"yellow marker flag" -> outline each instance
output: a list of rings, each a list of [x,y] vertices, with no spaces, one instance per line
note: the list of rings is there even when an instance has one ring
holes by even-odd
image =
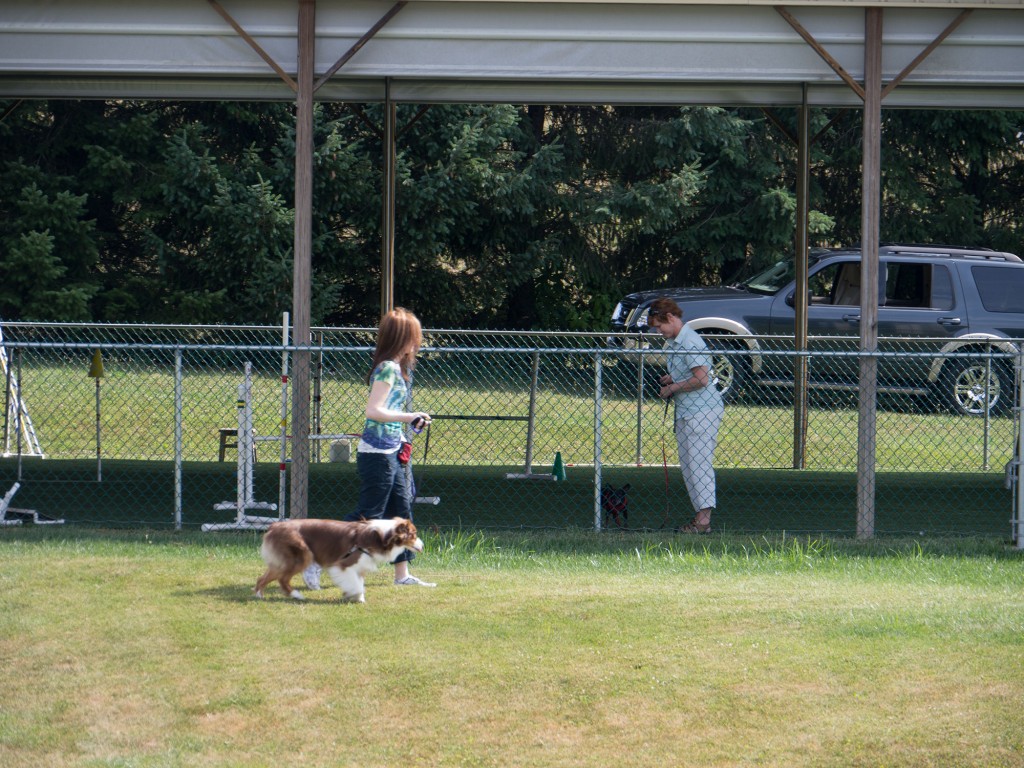
[[[101,351],[98,349],[94,351],[88,375],[88,377],[98,379],[104,377],[104,369]]]

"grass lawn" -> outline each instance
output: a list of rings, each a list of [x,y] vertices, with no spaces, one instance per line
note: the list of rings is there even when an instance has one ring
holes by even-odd
[[[340,604],[332,587],[299,604],[272,590],[262,602],[250,594],[261,567],[256,533],[201,534],[54,528],[0,529],[0,766],[654,766],[1024,766],[1024,597],[1021,553],[989,539],[874,540],[724,536],[686,538],[660,533],[424,531],[428,549],[412,570],[440,585],[435,590],[393,587],[390,569],[369,578],[366,605]]]

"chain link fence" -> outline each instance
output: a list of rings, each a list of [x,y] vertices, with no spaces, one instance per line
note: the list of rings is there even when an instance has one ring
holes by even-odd
[[[231,527],[241,513],[273,519],[289,510],[291,395],[283,378],[292,348],[283,343],[281,327],[114,326],[5,323],[1,358],[7,383],[0,490],[8,490],[3,518],[110,526]],[[414,408],[433,414],[432,425],[414,438],[415,520],[420,527],[673,529],[692,518],[666,409],[655,393],[663,364],[656,345],[598,334],[520,333],[428,330],[414,376]],[[733,339],[713,339],[716,372],[727,401],[715,462],[718,484],[715,530],[740,533],[779,532],[855,535],[858,530],[859,395],[857,338],[813,338],[807,351],[796,352],[789,338]],[[1015,537],[1015,473],[1010,471],[1018,439],[1018,358],[997,345],[944,348],[939,341],[885,339],[871,359],[879,371],[874,418],[874,534],[879,535],[973,535]],[[339,518],[354,508],[358,488],[354,456],[364,417],[374,329],[322,328],[312,333],[308,515]],[[624,490],[628,518],[610,519],[601,505],[601,488]],[[807,367],[807,387],[794,386],[794,374]]]

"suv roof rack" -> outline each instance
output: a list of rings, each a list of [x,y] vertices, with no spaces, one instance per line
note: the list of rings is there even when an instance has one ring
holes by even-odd
[[[879,248],[881,252],[911,256],[975,259],[1020,263],[1024,263],[1023,259],[1012,253],[999,251],[986,247],[972,247],[956,245],[934,244],[914,244],[880,243]],[[838,252],[861,251],[859,243],[843,248],[834,249]]]
[[[962,245],[943,243],[913,243],[888,242],[884,243],[880,243],[880,248],[907,249],[939,249],[943,251],[951,250],[979,252],[994,252],[994,249],[987,247]]]
[[[884,247],[885,252],[906,255],[918,255],[926,257],[960,258],[1001,261],[1008,262],[1022,262],[1019,257],[1011,253],[998,251],[988,248],[968,248],[959,246],[927,245],[892,245]]]

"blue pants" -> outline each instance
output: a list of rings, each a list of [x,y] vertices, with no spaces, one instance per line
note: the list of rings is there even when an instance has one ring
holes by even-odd
[[[357,473],[360,480],[360,489],[357,509],[343,518],[347,521],[355,521],[367,519],[389,519],[395,517],[412,519],[411,501],[406,467],[398,463],[397,452],[387,453],[371,453],[357,452]],[[393,562],[411,561],[416,555],[407,550]]]

